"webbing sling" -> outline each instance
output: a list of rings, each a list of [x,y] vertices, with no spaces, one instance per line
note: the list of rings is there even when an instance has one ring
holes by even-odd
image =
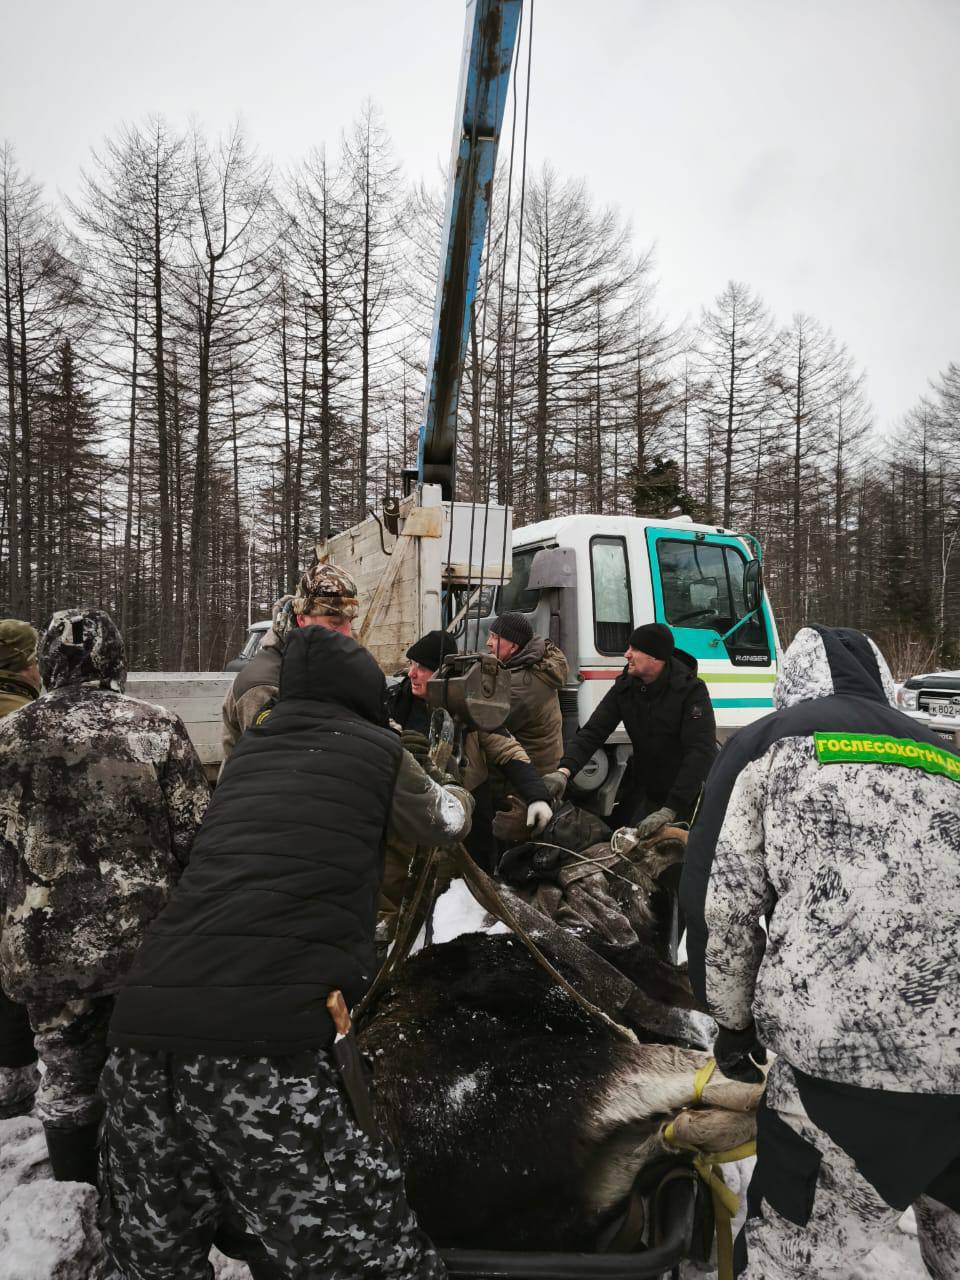
[[[513,911],[503,900],[491,878],[482,871],[461,844],[445,852],[480,905],[518,937],[541,968],[594,1020],[602,1024],[617,1037],[630,1043],[638,1043],[636,1033],[616,1021],[583,995],[555,968],[526,931]],[[385,962],[368,991],[354,1011],[358,1017],[367,1009],[408,956],[421,927],[433,903],[441,855],[440,850],[432,849],[424,852],[422,866],[412,895],[402,903],[395,941]]]
[[[679,1141],[676,1136],[675,1123],[671,1121],[662,1130],[663,1140],[677,1150],[691,1153],[693,1166],[709,1190],[713,1203],[717,1250],[718,1280],[733,1280],[733,1250],[732,1221],[739,1209],[739,1199],[725,1183],[719,1166],[756,1155],[756,1140],[752,1139],[726,1151],[718,1152],[704,1152],[692,1145]],[[716,1059],[711,1059],[695,1074],[694,1089],[696,1101],[701,1102],[704,1088],[716,1069]]]

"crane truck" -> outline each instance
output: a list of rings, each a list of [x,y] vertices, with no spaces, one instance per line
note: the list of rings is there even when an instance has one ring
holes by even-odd
[[[417,636],[443,625],[458,633],[464,647],[480,649],[495,615],[509,609],[527,614],[535,632],[556,642],[569,659],[570,683],[560,693],[566,737],[585,722],[622,667],[623,650],[633,627],[656,620],[670,626],[678,647],[695,657],[713,703],[720,740],[770,710],[781,646],[763,583],[760,545],[748,534],[679,518],[648,518],[600,513],[562,516],[514,529],[511,509],[498,501],[470,502],[455,498],[458,403],[471,313],[478,287],[497,157],[523,0],[468,0],[436,294],[416,466],[405,473],[405,493],[362,522],[327,539],[317,550],[352,573],[359,587],[358,636],[389,675],[401,668],[406,650]],[[169,706],[181,714],[208,768],[219,766],[220,704],[232,677],[216,673],[131,673],[130,692]],[[621,725],[573,781],[578,801],[604,816],[611,814],[632,748]]]
[[[780,648],[774,619],[764,591],[759,543],[749,535],[692,521],[597,514],[563,516],[513,530],[511,509],[497,502],[463,502],[455,498],[457,411],[472,305],[477,292],[499,140],[522,0],[469,0],[437,288],[416,467],[406,474],[408,493],[365,521],[326,540],[317,550],[355,575],[360,593],[359,637],[389,674],[402,666],[405,651],[417,636],[443,625],[458,633],[467,648],[480,649],[496,614],[510,609],[527,615],[536,633],[552,639],[567,655],[571,676],[560,696],[566,737],[586,720],[621,669],[629,633],[638,625],[657,620],[672,628],[677,645],[696,659],[714,706],[720,739],[770,710]],[[621,725],[573,781],[578,800],[604,816],[612,812],[632,748]]]
[[[388,674],[397,671],[415,637],[442,626],[459,635],[461,649],[479,650],[498,613],[518,610],[566,653],[572,677],[560,696],[567,735],[587,719],[620,670],[629,633],[644,622],[661,621],[671,628],[678,646],[696,658],[710,693],[721,739],[770,709],[780,650],[775,623],[763,585],[760,546],[750,535],[681,518],[647,518],[599,513],[561,516],[513,530],[510,506],[457,500],[455,478],[458,401],[472,304],[476,295],[508,88],[523,0],[467,0],[465,44],[459,83],[441,257],[416,466],[407,475],[403,497],[385,502],[382,511],[321,543],[317,553],[348,569],[357,582],[360,605],[356,634]],[[499,1277],[651,1278],[672,1275],[691,1247],[697,1196],[689,1181],[665,1183],[655,1199],[655,1243],[643,1253],[574,1255],[450,1250],[443,1255],[449,1272],[463,1280]],[[220,705],[232,673],[131,673],[129,691],[179,711],[209,768],[219,765]],[[621,725],[572,782],[577,802],[607,816],[613,809],[631,750]]]

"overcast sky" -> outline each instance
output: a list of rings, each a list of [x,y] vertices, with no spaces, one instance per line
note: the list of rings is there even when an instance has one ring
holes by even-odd
[[[758,290],[783,323],[802,309],[831,327],[865,369],[880,425],[892,427],[949,359],[960,360],[960,74],[960,0],[537,0],[529,150],[534,165],[548,158],[563,175],[583,176],[597,200],[614,204],[632,221],[639,247],[655,244],[660,303],[672,320],[696,317],[732,277]],[[448,155],[463,28],[463,0],[50,0],[8,0],[4,7],[5,61],[0,79],[0,135],[14,141],[22,167],[55,191],[73,194],[91,148],[122,124],[159,112],[178,125],[195,118],[215,133],[239,114],[258,149],[282,168],[325,140],[333,144],[368,96],[381,106],[407,176],[434,179]]]

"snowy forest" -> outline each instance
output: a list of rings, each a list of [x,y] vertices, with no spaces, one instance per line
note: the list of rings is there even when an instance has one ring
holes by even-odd
[[[110,609],[125,634],[131,668],[215,669],[237,652],[248,622],[291,586],[310,545],[401,492],[401,469],[414,463],[437,269],[444,186],[407,183],[379,111],[368,105],[339,141],[281,173],[252,151],[240,127],[221,141],[155,119],[120,129],[88,156],[75,200],[54,201],[9,144],[0,154],[3,268],[0,380],[0,612],[42,621],[55,608],[85,602]],[[864,373],[825,317],[771,315],[759,282],[730,282],[687,326],[673,326],[658,306],[653,227],[635,227],[618,210],[600,207],[577,177],[532,165],[500,176],[470,337],[461,400],[457,498],[509,501],[516,526],[569,511],[663,514],[676,511],[757,536],[763,543],[767,581],[784,642],[806,621],[856,625],[873,633],[900,676],[960,659],[960,363],[935,370],[902,422],[876,422]]]

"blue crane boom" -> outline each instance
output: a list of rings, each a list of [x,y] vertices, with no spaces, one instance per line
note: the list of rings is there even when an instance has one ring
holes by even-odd
[[[476,296],[484,240],[492,201],[495,166],[523,0],[468,0],[463,54],[456,109],[451,169],[447,195],[439,275],[427,369],[424,418],[420,429],[416,477],[419,483],[438,483],[446,500],[454,497],[458,402],[472,307]]]

